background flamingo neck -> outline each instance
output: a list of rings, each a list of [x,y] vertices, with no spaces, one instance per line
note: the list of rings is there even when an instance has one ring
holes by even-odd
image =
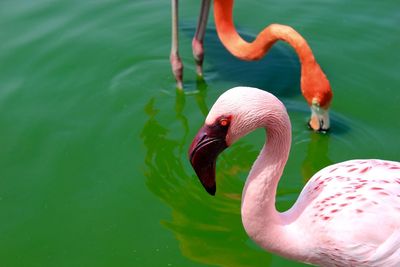
[[[221,41],[225,47],[230,53],[239,58],[245,60],[257,60],[263,57],[275,43],[279,40],[285,41],[293,47],[299,58],[301,65],[301,85],[302,93],[310,105],[314,97],[320,98],[325,98],[320,90],[326,90],[330,91],[330,85],[319,65],[316,61],[312,51],[305,39],[299,33],[289,26],[277,24],[271,24],[258,34],[255,40],[250,43],[242,39],[236,30],[233,21],[233,0],[214,0],[214,14],[217,33]],[[329,104],[330,95],[325,99],[321,99],[321,106]]]
[[[256,38],[251,44],[241,38],[235,28],[233,21],[233,0],[214,0],[214,8],[215,22],[218,35],[225,47],[234,55],[239,58],[246,60],[254,60],[262,58],[266,54],[273,44],[279,40],[289,43],[295,50],[299,57],[301,64],[306,64],[315,61],[312,51],[303,37],[291,27],[284,25],[276,24],[272,24],[265,28]]]
[[[287,226],[290,225],[291,218],[284,214],[279,213],[275,207],[275,202],[277,187],[281,176],[288,158],[291,141],[291,128],[288,116],[280,118],[274,114],[268,114],[268,121],[264,126],[267,132],[267,141],[262,149],[249,174],[243,191],[241,212],[243,224],[246,231],[251,238],[262,247],[267,250],[289,258],[297,259],[301,259],[304,251],[295,239],[297,235],[293,235]]]

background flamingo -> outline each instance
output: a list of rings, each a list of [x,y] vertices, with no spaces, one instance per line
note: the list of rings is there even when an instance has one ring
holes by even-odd
[[[332,93],[330,84],[318,63],[316,61],[311,49],[304,38],[292,28],[286,25],[272,24],[265,28],[251,44],[242,39],[237,32],[233,23],[232,13],[233,7],[233,0],[214,0],[214,10],[216,29],[220,40],[230,53],[239,58],[245,60],[257,60],[263,57],[267,53],[274,43],[280,40],[285,41],[293,47],[299,57],[301,65],[301,91],[307,102],[310,105],[312,114],[309,123],[310,127],[317,131],[324,131],[329,129],[330,125],[328,110],[332,97]],[[199,76],[203,76],[202,67],[204,55],[203,43],[211,0],[202,0],[202,4],[196,32],[192,42],[193,53],[196,63],[196,69]],[[176,79],[178,88],[182,88],[183,65],[179,55],[178,34],[178,0],[172,0],[172,42],[170,58],[173,72]]]
[[[258,128],[266,128],[267,140],[252,168],[247,179],[243,190],[241,211],[243,224],[248,235],[264,249],[298,261],[325,266],[400,266],[400,162],[377,160],[352,160],[328,166],[315,174],[306,185],[292,208],[282,213],[276,212],[275,199],[278,183],[288,158],[291,141],[291,127],[289,117],[283,104],[271,94],[258,89],[247,87],[237,87],[226,92],[218,99],[208,114],[204,125],[196,136],[189,150],[190,161],[206,190],[212,195],[216,192],[215,173],[215,165],[218,154],[243,136]]]

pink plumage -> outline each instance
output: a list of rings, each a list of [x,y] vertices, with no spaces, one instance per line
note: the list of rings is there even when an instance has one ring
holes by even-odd
[[[315,238],[326,245],[318,247],[316,254],[321,256],[322,260],[317,261],[320,265],[327,266],[398,266],[400,262],[400,166],[398,162],[378,160],[351,160],[326,167],[313,176],[304,188],[294,206],[288,213],[298,212],[299,207],[304,207],[297,223],[315,233]]]
[[[190,160],[197,174],[209,193],[215,194],[215,166],[216,158],[221,151],[245,135],[257,128],[266,128],[267,140],[249,174],[243,191],[241,212],[244,229],[254,241],[267,250],[292,259],[322,266],[400,266],[400,162],[373,159],[367,160],[351,160],[329,166],[316,173],[306,184],[292,208],[285,212],[279,213],[274,206],[277,187],[289,154],[291,139],[291,124],[285,108],[276,97],[262,90],[246,87],[238,87],[227,91],[217,100],[207,116],[205,125],[199,132],[193,142],[189,151]],[[222,117],[225,123],[228,117],[229,121],[227,126],[220,124]]]

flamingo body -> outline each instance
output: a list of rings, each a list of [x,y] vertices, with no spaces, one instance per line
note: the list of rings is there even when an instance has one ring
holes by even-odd
[[[286,212],[286,216],[298,217],[296,221],[297,227],[305,229],[311,233],[316,233],[313,238],[315,257],[324,259],[317,261],[319,265],[328,266],[350,266],[397,266],[400,262],[400,163],[391,161],[375,160],[352,160],[332,165],[321,170],[312,177],[302,191],[296,203],[290,210]]]
[[[229,90],[220,96],[208,114],[205,124],[196,136],[189,150],[190,161],[196,173],[206,190],[213,195],[216,191],[215,172],[216,159],[219,153],[245,135],[258,128],[265,128],[267,135],[266,142],[250,171],[243,190],[241,212],[243,225],[249,236],[264,249],[291,259],[322,266],[400,266],[400,162],[373,159],[365,160],[351,160],[329,166],[313,175],[300,194],[295,204],[288,211],[280,213],[275,209],[275,201],[278,184],[289,155],[291,140],[291,127],[289,117],[283,104],[270,93],[255,88],[245,87],[238,87]]]

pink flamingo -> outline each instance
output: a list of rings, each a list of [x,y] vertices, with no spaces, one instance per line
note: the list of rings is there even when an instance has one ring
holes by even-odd
[[[324,73],[315,58],[311,49],[306,41],[299,33],[289,26],[277,24],[271,24],[262,31],[260,33],[254,41],[250,43],[242,39],[236,30],[233,21],[233,0],[214,0],[214,11],[216,30],[221,41],[227,50],[233,55],[244,60],[257,60],[263,57],[276,42],[280,40],[284,41],[291,45],[297,54],[301,64],[301,90],[303,95],[311,109],[311,118],[308,125],[315,131],[325,131],[329,129],[330,125],[328,110],[332,99],[332,93],[330,84]],[[202,77],[202,66],[204,55],[203,43],[211,0],[202,0],[202,6],[195,35],[192,42],[193,53],[196,63],[197,74]],[[172,42],[170,58],[172,69],[177,82],[177,88],[182,88],[183,65],[180,58],[178,50],[178,0],[172,0]]]
[[[197,175],[205,188],[213,196],[216,190],[215,175],[216,159],[219,153],[243,136],[258,128],[266,128],[267,140],[252,168],[247,179],[243,190],[241,211],[243,225],[249,236],[264,249],[291,259],[323,266],[400,266],[400,162],[380,160],[350,160],[329,166],[316,173],[306,184],[296,202],[288,211],[280,213],[275,209],[275,199],[278,183],[288,158],[291,142],[291,124],[284,105],[273,95],[258,89],[246,87],[238,87],[227,91],[221,95],[211,109],[203,126],[194,139],[189,150],[190,161]]]

